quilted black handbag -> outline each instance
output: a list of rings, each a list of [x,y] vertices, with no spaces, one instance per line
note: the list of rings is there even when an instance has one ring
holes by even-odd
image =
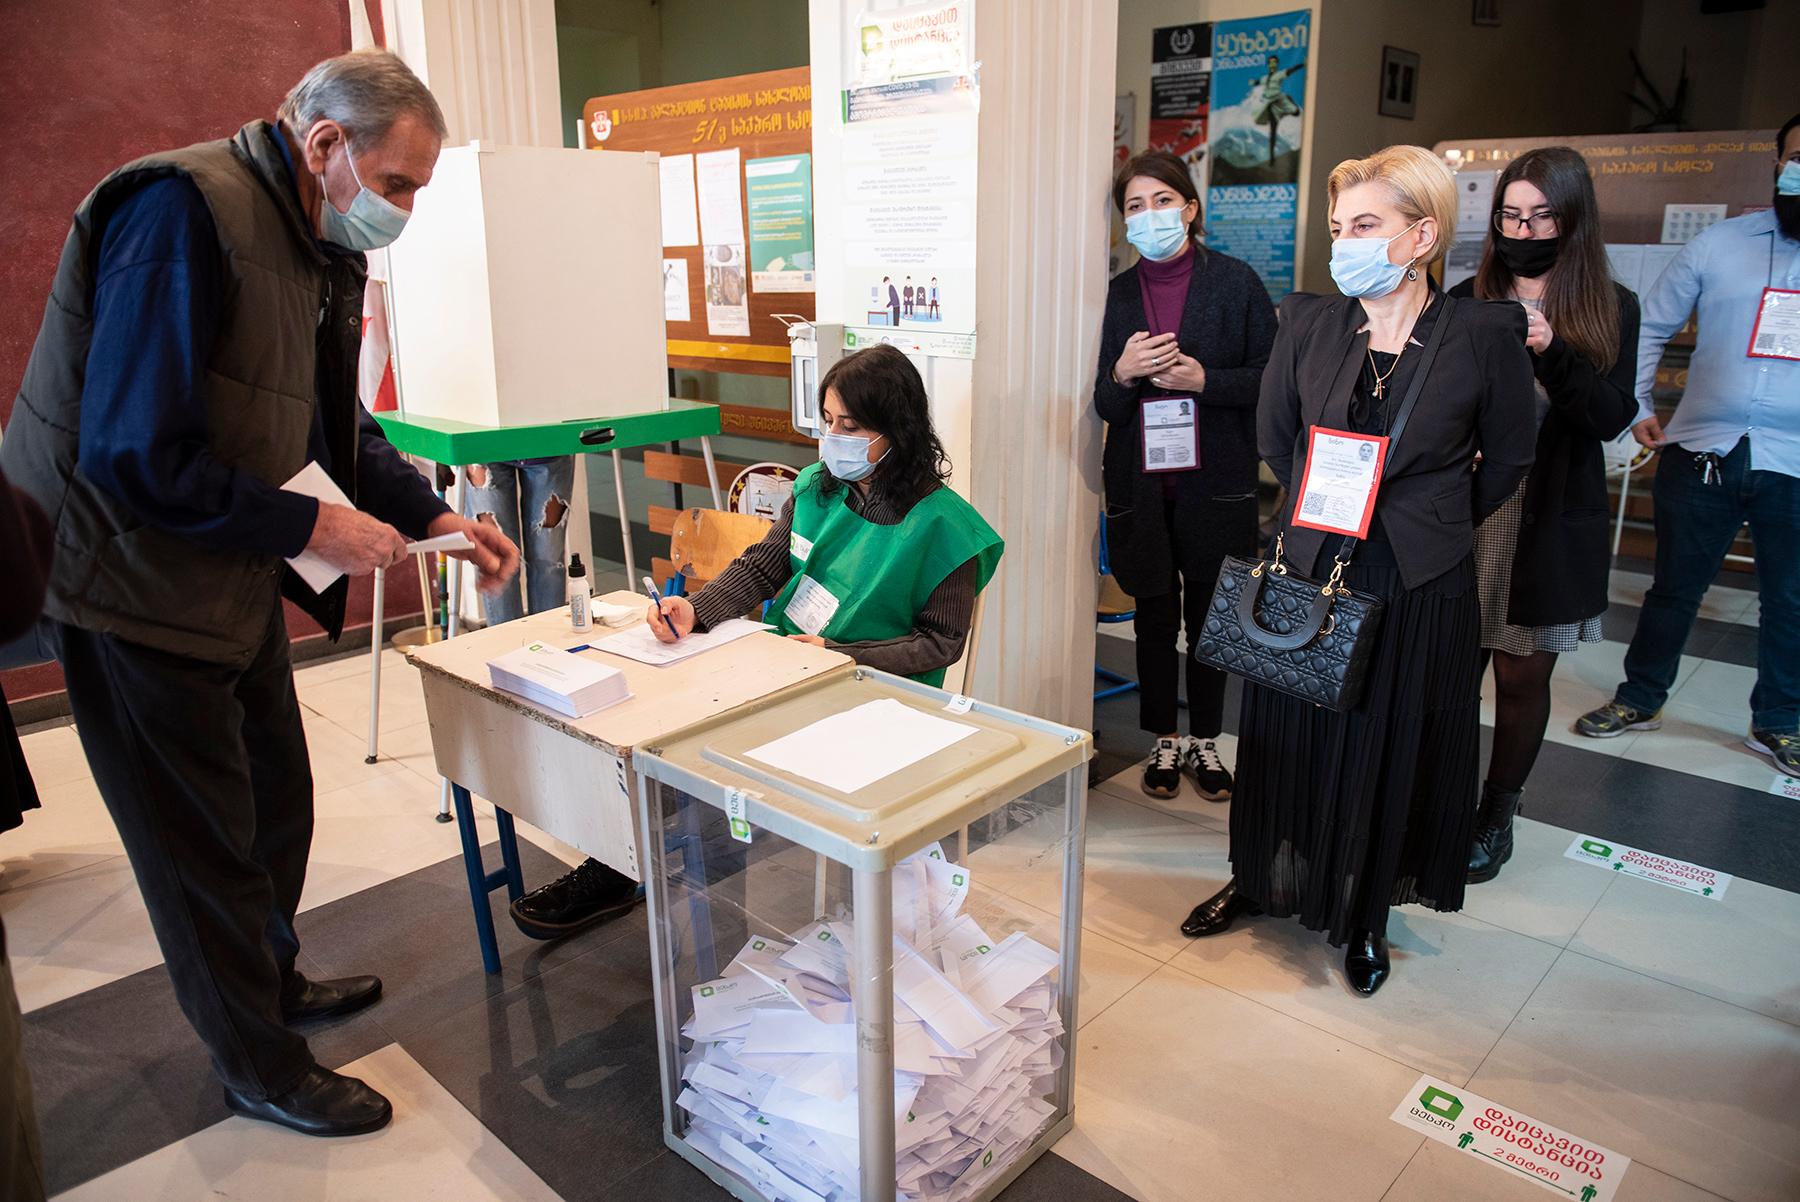
[[[1382,599],[1346,588],[1341,582],[1358,540],[1345,536],[1329,579],[1321,583],[1294,572],[1283,560],[1283,535],[1278,533],[1272,560],[1255,561],[1231,556],[1223,564],[1194,654],[1203,663],[1337,712],[1353,709],[1361,700],[1383,617]],[[1423,350],[1423,359],[1392,422],[1384,470],[1394,462],[1394,449],[1415,406],[1452,314],[1453,299],[1448,297]]]

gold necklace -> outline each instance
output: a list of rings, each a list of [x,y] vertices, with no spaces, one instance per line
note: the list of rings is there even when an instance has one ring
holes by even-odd
[[[1404,352],[1404,344],[1400,353],[1396,354],[1394,362],[1385,374],[1380,372],[1373,358],[1372,348],[1367,352],[1371,369],[1375,374],[1376,378],[1373,393],[1374,398],[1378,401],[1384,398],[1386,382],[1396,369]]]
[[[1373,358],[1372,346],[1366,350],[1371,370],[1376,378],[1373,395],[1378,402],[1384,398],[1387,379],[1391,377],[1396,370],[1406,349],[1411,345],[1411,332],[1417,321],[1422,315],[1425,308],[1429,307],[1431,298],[1428,290],[1425,302],[1410,324],[1401,348],[1395,355],[1394,361],[1386,373],[1381,373]]]

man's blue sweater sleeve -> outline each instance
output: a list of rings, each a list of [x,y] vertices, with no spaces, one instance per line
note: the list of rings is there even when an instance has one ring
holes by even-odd
[[[221,316],[225,276],[211,214],[197,188],[183,177],[171,176],[148,183],[121,203],[107,223],[97,262],[93,330],[81,406],[79,469],[94,483],[127,505],[145,522],[219,550],[294,556],[305,547],[316,520],[317,503],[220,461],[211,450],[202,385]]]
[[[359,404],[357,483],[359,506],[392,526],[409,539],[427,538],[429,524],[450,509],[437,495],[419,471],[392,446],[376,419]]]

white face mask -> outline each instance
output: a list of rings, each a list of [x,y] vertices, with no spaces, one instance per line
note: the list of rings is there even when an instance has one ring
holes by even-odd
[[[1330,272],[1341,292],[1348,297],[1375,299],[1389,294],[1397,287],[1411,264],[1396,264],[1388,260],[1387,247],[1395,240],[1421,223],[1417,221],[1388,239],[1339,237],[1331,246]]]
[[[869,476],[886,456],[886,449],[875,462],[869,462],[868,453],[874,440],[870,438],[826,433],[820,437],[820,458],[833,477],[845,482],[857,482]]]
[[[321,192],[320,238],[349,250],[368,251],[387,246],[397,239],[411,214],[363,186],[347,138],[343,147],[352,176],[359,189],[347,212],[339,212],[329,198],[323,175],[315,176]]]

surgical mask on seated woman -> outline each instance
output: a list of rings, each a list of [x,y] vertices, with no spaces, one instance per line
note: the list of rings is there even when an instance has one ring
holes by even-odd
[[[871,438],[827,433],[820,437],[820,458],[832,476],[839,480],[853,483],[867,478],[892,449],[891,444],[874,463],[868,460],[868,453],[873,441]]]

